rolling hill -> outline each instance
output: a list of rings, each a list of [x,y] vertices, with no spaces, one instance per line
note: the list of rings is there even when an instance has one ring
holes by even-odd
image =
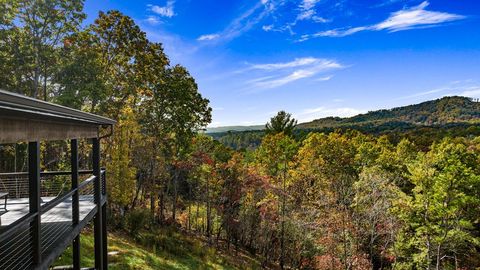
[[[208,128],[206,129],[206,133],[220,133],[232,131],[233,132],[251,131],[255,131],[262,130],[265,128],[265,125],[255,125],[251,126],[230,126],[214,127]]]
[[[312,121],[298,124],[297,129],[306,129],[311,130],[320,129],[351,128],[355,129],[359,127],[387,129],[390,127],[407,127],[411,128],[417,126],[438,126],[457,123],[463,123],[467,124],[480,123],[480,102],[474,100],[470,98],[457,96],[452,96],[424,102],[417,104],[389,109],[377,110],[347,118],[333,117],[320,118]],[[259,131],[264,129],[265,125],[256,125],[254,126],[227,126],[223,127],[207,128],[206,133],[212,134],[219,133],[253,131]]]
[[[421,126],[433,126],[450,124],[455,123],[480,123],[480,102],[471,99],[466,97],[453,96],[425,102],[417,104],[389,109],[373,111],[347,118],[333,117],[322,118],[306,123],[302,123],[298,125],[298,129],[311,129],[338,128],[350,126],[380,126],[393,124],[396,125]]]

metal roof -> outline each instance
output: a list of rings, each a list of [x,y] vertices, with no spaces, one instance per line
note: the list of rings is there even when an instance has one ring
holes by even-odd
[[[60,121],[64,122],[67,121],[71,121],[94,125],[113,125],[117,122],[108,118],[89,113],[59,105],[28,97],[18,94],[1,90],[0,91],[0,116],[13,116],[34,118],[38,118],[43,120]]]

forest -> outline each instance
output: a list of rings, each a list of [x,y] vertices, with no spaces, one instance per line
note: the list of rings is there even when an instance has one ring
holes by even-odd
[[[109,117],[117,121],[112,136],[104,138],[102,145],[103,161],[108,173],[109,207],[108,230],[125,232],[137,241],[162,250],[162,244],[153,238],[145,239],[146,232],[160,232],[166,227],[186,235],[202,236],[206,245],[234,253],[244,250],[259,259],[265,269],[479,269],[480,263],[480,136],[478,127],[453,123],[447,114],[441,116],[442,121],[436,122],[429,113],[422,113],[427,124],[443,124],[434,128],[428,126],[403,129],[384,128],[382,132],[373,132],[352,126],[322,130],[299,129],[291,114],[280,112],[267,122],[265,131],[252,132],[234,146],[201,132],[212,120],[210,101],[201,95],[195,80],[184,66],[171,63],[161,44],[150,41],[133,19],[115,10],[100,13],[91,24],[84,24],[85,15],[82,0],[27,1],[23,0],[0,0],[0,88],[47,101]],[[0,172],[27,171],[26,143],[0,145]],[[42,170],[64,170],[68,165],[69,144],[65,141],[42,143]],[[480,114],[478,104],[466,107],[468,100],[458,98],[454,109],[471,125]],[[380,113],[400,121],[412,116],[409,121],[419,122],[414,110],[399,116],[393,110]],[[85,140],[80,143],[82,169],[90,168],[86,157],[91,155],[91,148]]]

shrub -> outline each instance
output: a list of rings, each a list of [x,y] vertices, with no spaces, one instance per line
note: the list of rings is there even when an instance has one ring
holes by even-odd
[[[148,225],[150,225],[151,219],[151,214],[149,210],[147,209],[135,209],[126,214],[126,223],[128,232],[133,236],[137,236],[138,232],[143,229],[147,228]]]

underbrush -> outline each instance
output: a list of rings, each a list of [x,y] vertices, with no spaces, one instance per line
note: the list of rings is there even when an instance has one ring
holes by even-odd
[[[233,256],[220,252],[214,248],[209,246],[202,240],[192,235],[186,234],[173,227],[160,228],[139,229],[134,236],[121,232],[112,232],[108,234],[109,269],[117,270],[138,269],[152,270],[155,269],[259,269],[258,263],[253,259],[248,256]],[[94,247],[93,234],[90,230],[86,230],[82,233],[81,240],[81,267],[92,267],[94,264]],[[70,247],[55,263],[54,266],[65,265],[71,265],[72,261],[72,254]]]

